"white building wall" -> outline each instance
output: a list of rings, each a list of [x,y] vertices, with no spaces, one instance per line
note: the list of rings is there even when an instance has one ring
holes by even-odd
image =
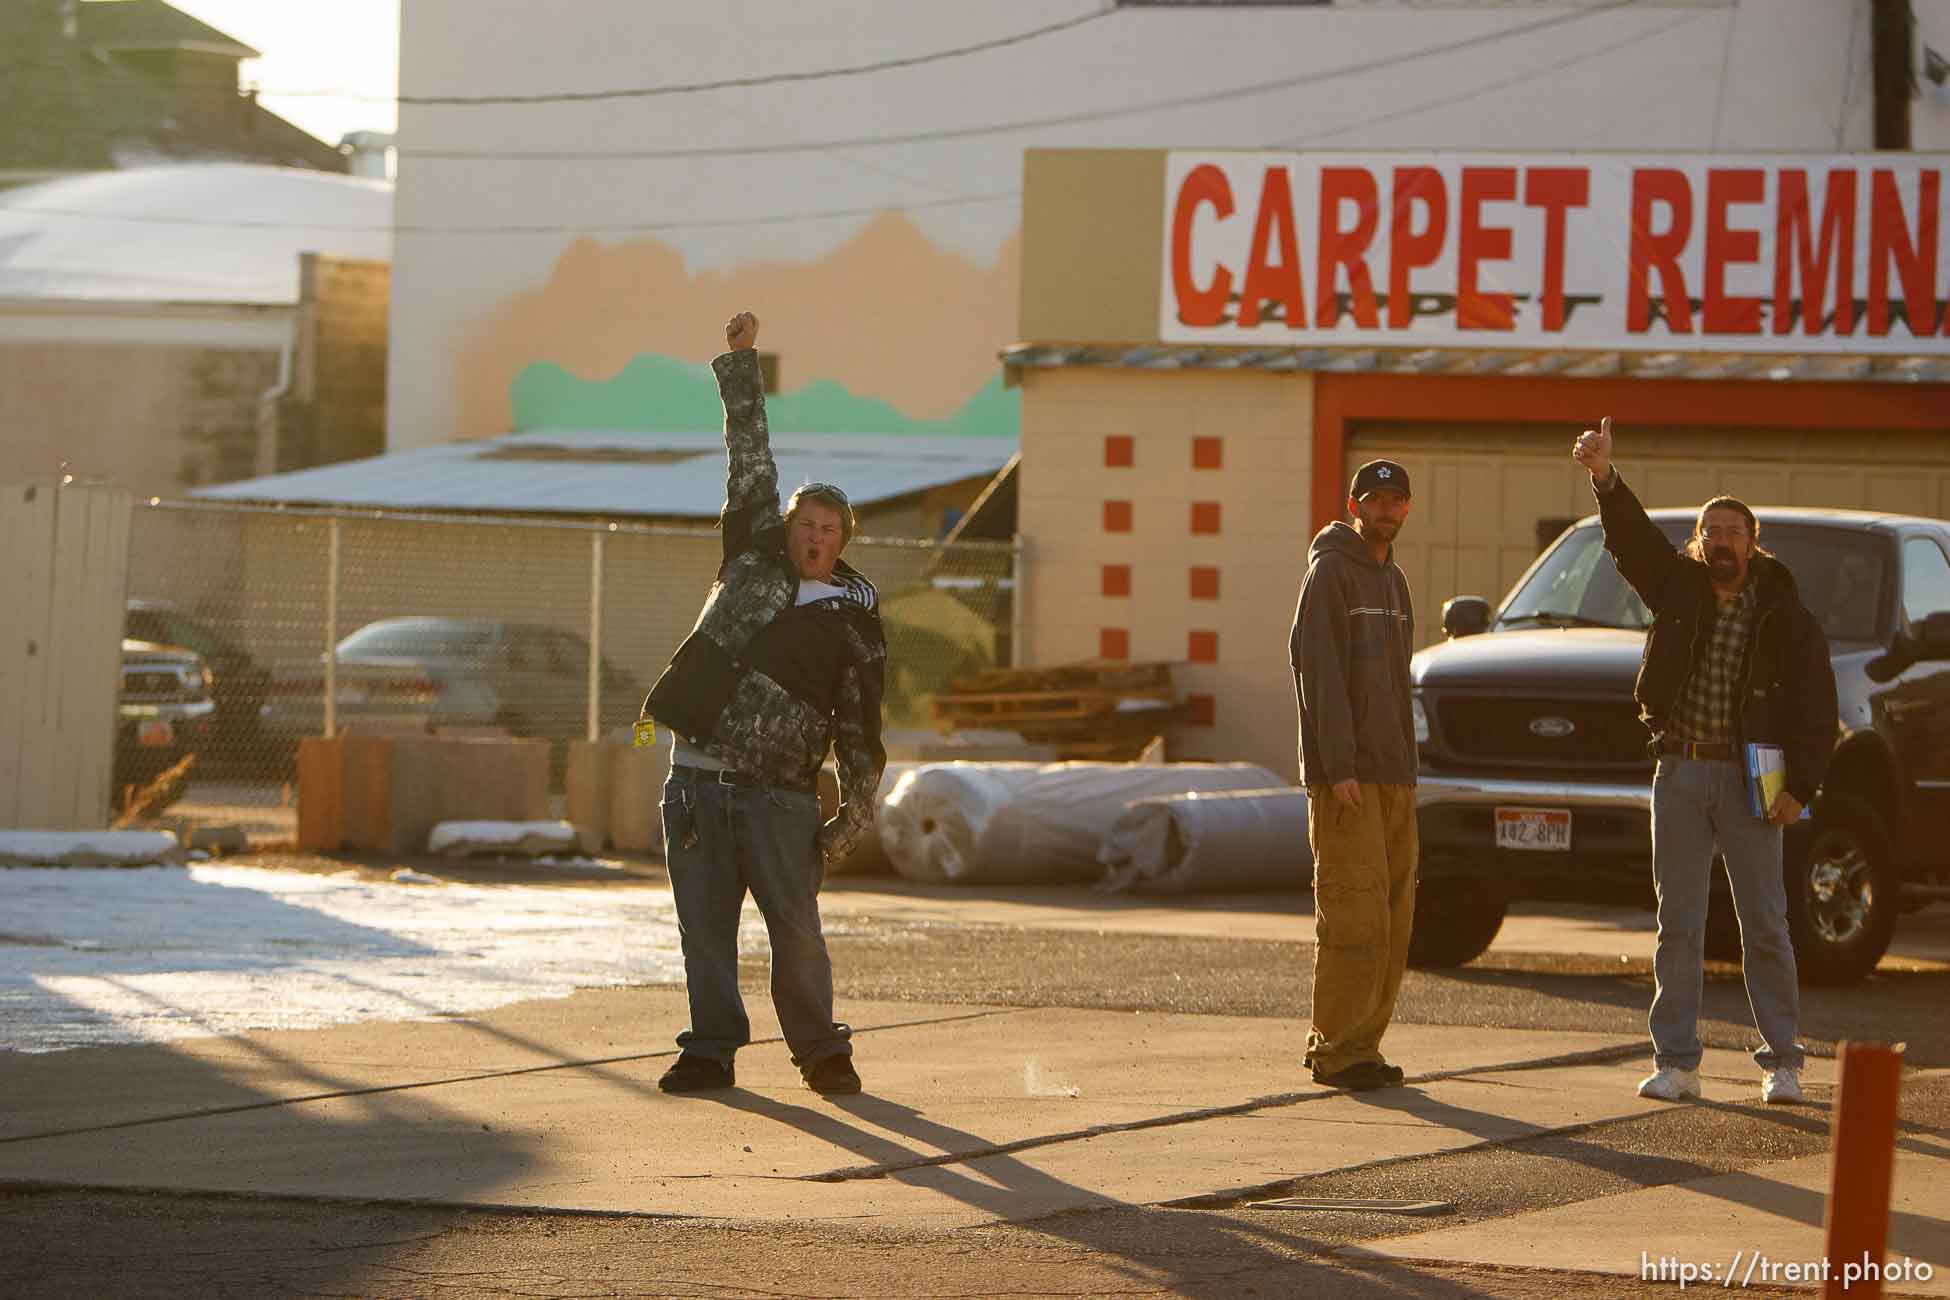
[[[389,410],[390,447],[501,433],[521,417],[571,402],[618,420],[658,405],[657,385],[623,370],[644,358],[700,363],[714,352],[716,321],[742,306],[766,312],[788,391],[824,378],[919,425],[961,411],[1013,333],[1022,149],[1033,146],[1846,151],[1872,147],[1868,0],[1654,0],[1624,8],[1575,3],[1401,3],[1117,10],[1063,31],[952,59],[861,75],[582,103],[402,106]],[[978,6],[842,0],[819,4],[613,0],[542,6],[524,0],[417,0],[403,7],[401,88],[405,97],[571,92],[756,78],[894,59],[1012,36],[1105,8],[1091,0],[990,0]],[[1912,110],[1917,150],[1950,148],[1950,97],[1926,83]],[[1915,0],[1919,44],[1950,52],[1950,0]],[[518,159],[431,157],[428,151],[560,153],[675,151],[681,156]],[[1007,424],[1010,398],[969,417]]]

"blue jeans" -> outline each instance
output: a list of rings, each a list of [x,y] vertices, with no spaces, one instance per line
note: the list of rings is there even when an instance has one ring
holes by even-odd
[[[834,1021],[831,964],[822,933],[817,897],[823,878],[823,864],[815,840],[822,813],[815,793],[725,785],[711,779],[673,773],[665,784],[662,808],[666,858],[678,916],[691,1022],[676,1040],[685,1053],[730,1064],[738,1049],[750,1042],[750,1025],[738,986],[738,928],[744,897],[749,889],[767,926],[771,950],[771,990],[776,1012],[795,1065],[805,1068],[827,1057],[851,1055],[850,1027]]]
[[[1704,1050],[1696,1032],[1703,991],[1703,943],[1713,859],[1716,849],[1724,858],[1742,940],[1744,980],[1752,1014],[1763,1041],[1753,1058],[1763,1069],[1803,1067],[1803,1051],[1796,1042],[1798,1019],[1797,971],[1787,923],[1781,828],[1753,815],[1744,770],[1735,762],[1687,759],[1669,755],[1659,758],[1653,789],[1652,841],[1658,924],[1655,963],[1656,989],[1649,1016],[1657,1066],[1697,1069]]]

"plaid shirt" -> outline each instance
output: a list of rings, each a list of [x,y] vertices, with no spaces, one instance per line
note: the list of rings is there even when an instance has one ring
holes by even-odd
[[[1704,742],[1729,742],[1735,738],[1736,689],[1757,602],[1754,583],[1750,579],[1733,600],[1717,601],[1717,614],[1704,657],[1696,661],[1672,708],[1669,731],[1677,737]]]

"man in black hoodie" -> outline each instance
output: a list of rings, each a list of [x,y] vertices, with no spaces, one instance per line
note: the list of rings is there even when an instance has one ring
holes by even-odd
[[[1316,1082],[1357,1091],[1398,1085],[1404,1072],[1384,1059],[1378,1045],[1390,1022],[1406,965],[1413,916],[1418,847],[1414,797],[1418,769],[1408,669],[1413,640],[1413,613],[1406,578],[1392,558],[1392,544],[1410,510],[1408,473],[1397,463],[1379,459],[1359,467],[1346,502],[1355,524],[1336,520],[1314,538],[1289,644],[1299,706],[1301,780],[1309,795],[1317,942],[1307,1063]]]
[[[1716,497],[1702,506],[1689,544],[1676,550],[1648,517],[1612,461],[1612,429],[1608,417],[1574,443],[1573,458],[1590,473],[1607,544],[1621,573],[1653,615],[1635,691],[1657,761],[1652,802],[1653,869],[1658,923],[1651,1025],[1656,1071],[1640,1082],[1638,1095],[1671,1101],[1700,1096],[1702,959],[1712,860],[1717,849],[1724,860],[1742,939],[1744,982],[1763,1044],[1753,1056],[1763,1073],[1762,1100],[1777,1104],[1801,1102],[1797,971],[1787,923],[1782,832],[1815,797],[1834,748],[1839,712],[1831,659],[1821,624],[1802,604],[1792,573],[1759,546],[1759,524],[1750,508],[1733,497]],[[1754,811],[1743,750],[1752,743],[1779,747],[1786,783],[1762,817]]]

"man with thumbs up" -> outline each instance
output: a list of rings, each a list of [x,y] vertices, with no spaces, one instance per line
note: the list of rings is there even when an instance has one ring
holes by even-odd
[[[1713,856],[1723,856],[1741,931],[1746,991],[1763,1043],[1753,1056],[1763,1071],[1763,1102],[1801,1102],[1797,971],[1787,923],[1781,832],[1815,796],[1833,750],[1837,726],[1837,690],[1821,623],[1803,606],[1792,572],[1759,545],[1760,526],[1751,509],[1734,497],[1718,496],[1701,506],[1692,539],[1677,549],[1651,521],[1612,463],[1611,420],[1576,439],[1573,458],[1589,472],[1599,502],[1606,543],[1622,575],[1653,614],[1635,692],[1657,762],[1652,805],[1653,870],[1658,912],[1654,997],[1649,1017],[1657,1069],[1638,1085],[1641,1096],[1673,1101],[1700,1095],[1698,1019],[1702,994],[1704,932]],[[1753,814],[1744,751],[1753,742],[1780,746],[1786,763],[1787,784],[1764,818]]]

